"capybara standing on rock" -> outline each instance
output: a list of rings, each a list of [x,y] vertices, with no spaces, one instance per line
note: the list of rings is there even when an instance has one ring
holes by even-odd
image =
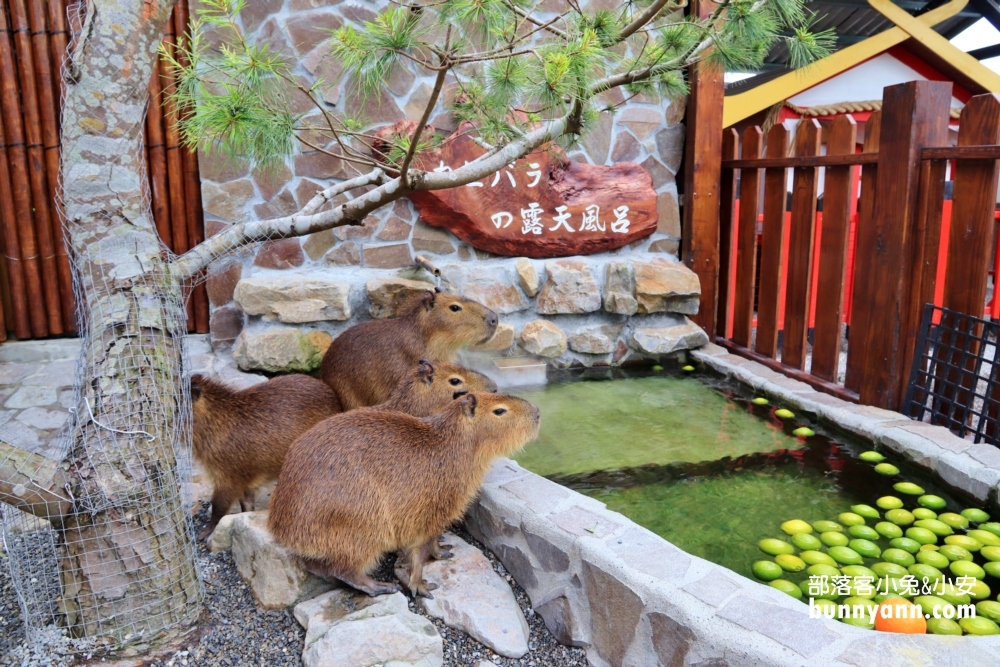
[[[253,490],[277,478],[289,447],[296,438],[317,423],[341,411],[341,406],[334,391],[324,383],[308,375],[294,374],[274,378],[242,390],[234,390],[217,381],[198,375],[191,377],[193,409],[193,455],[204,467],[213,485],[211,520],[199,536],[201,540],[211,533],[235,500],[240,499],[246,511]]]
[[[443,411],[422,419],[373,407],[353,411],[325,420],[301,436],[291,447],[270,503],[269,527],[274,537],[304,559],[307,569],[325,578],[340,580],[371,595],[395,592],[399,585],[375,581],[369,574],[384,552],[399,551],[410,567],[402,580],[413,595],[431,596],[422,576],[422,566],[442,531],[465,512],[494,459],[516,452],[537,436],[540,422],[539,410],[525,400],[504,395],[476,392],[452,401]]]
[[[319,377],[335,390],[345,411],[383,403],[401,380],[420,360],[453,362],[456,352],[463,347],[486,341],[492,337],[498,324],[497,313],[476,302],[452,294],[428,292],[422,296],[411,300],[398,318],[364,322],[353,326],[338,336],[329,347],[322,361]]]

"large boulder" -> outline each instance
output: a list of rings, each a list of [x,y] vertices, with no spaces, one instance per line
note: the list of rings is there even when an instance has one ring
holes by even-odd
[[[565,334],[554,324],[546,320],[534,320],[527,323],[522,330],[519,339],[521,346],[528,352],[539,356],[553,358],[558,357],[565,353],[567,348],[567,339]]]
[[[266,609],[280,609],[314,597],[332,588],[332,584],[306,571],[292,553],[275,541],[267,528],[267,512],[248,512],[233,516],[230,530],[232,555],[238,571],[250,587],[260,606]]]
[[[635,286],[632,265],[626,262],[609,262],[606,268],[604,298],[604,310],[610,313],[625,315],[634,315],[638,309],[638,303],[635,297]]]
[[[593,312],[601,309],[601,297],[600,288],[591,270],[590,266],[585,260],[573,259],[564,259],[546,262],[547,280],[538,295],[536,302],[536,311],[541,314],[577,314]]]
[[[299,323],[332,320],[349,320],[352,314],[348,298],[350,289],[349,283],[330,279],[322,276],[282,273],[259,275],[241,279],[235,287],[234,299],[241,310],[250,315],[260,315],[267,319],[276,319],[286,323]]]
[[[318,368],[327,349],[333,340],[330,334],[322,331],[305,331],[295,328],[281,328],[255,332],[245,330],[237,337],[233,356],[239,367],[244,370],[261,370],[269,372],[310,372]]]
[[[529,628],[508,584],[494,572],[488,559],[477,549],[454,535],[446,534],[446,540],[453,555],[451,559],[431,562],[424,569],[425,580],[437,584],[438,588],[433,591],[433,599],[419,599],[423,609],[432,617],[442,619],[446,625],[463,631],[500,655],[511,658],[520,658],[528,652]]]
[[[615,351],[618,338],[623,329],[623,324],[606,324],[581,327],[568,336],[567,340],[569,349],[579,353],[594,354],[609,354]]]
[[[636,327],[633,331],[631,339],[631,346],[640,352],[651,355],[662,355],[684,350],[697,348],[709,342],[706,332],[683,315],[674,322],[665,322],[658,326]]]
[[[527,309],[531,305],[517,284],[519,279],[509,266],[484,265],[480,266],[456,265],[449,265],[442,268],[442,276],[456,286],[456,292],[467,298],[478,302],[499,314],[509,314]]]
[[[374,667],[383,665],[397,667],[440,667],[443,663],[443,641],[430,621],[409,611],[406,598],[400,593],[372,597],[347,589],[337,589],[297,605],[293,615],[306,630],[302,661],[305,667]]]
[[[639,314],[645,314],[663,312],[694,314],[698,312],[700,292],[700,283],[697,275],[682,263],[664,258],[658,258],[648,262],[638,262],[634,263],[635,293]]]

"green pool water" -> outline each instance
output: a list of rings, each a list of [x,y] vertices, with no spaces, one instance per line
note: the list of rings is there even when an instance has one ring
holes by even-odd
[[[661,372],[641,371],[558,375],[544,387],[523,390],[518,394],[539,406],[543,418],[539,438],[516,457],[524,467],[594,497],[685,550],[751,577],[750,565],[764,555],[755,546],[763,537],[784,537],[778,526],[787,519],[830,520],[859,502],[874,505],[878,496],[897,495],[891,485],[904,479],[918,483],[928,492],[943,496],[954,511],[971,506],[926,475],[892,458],[904,472],[893,479],[875,473],[872,465],[855,457],[870,446],[827,432],[802,417],[784,421],[772,415],[777,406],[754,406],[748,393],[707,374],[683,375],[669,368]],[[805,439],[790,435],[794,427],[808,425],[818,433]]]

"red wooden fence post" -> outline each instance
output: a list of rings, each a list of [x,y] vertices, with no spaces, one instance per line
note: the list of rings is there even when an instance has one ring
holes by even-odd
[[[778,316],[781,289],[784,282],[783,268],[785,261],[783,240],[785,227],[787,167],[772,167],[765,170],[764,185],[763,222],[761,245],[761,263],[758,290],[758,322],[755,348],[756,352],[773,359],[777,354]],[[766,142],[766,154],[770,159],[787,156],[789,140],[788,131],[780,124],[776,124],[768,132]]]
[[[742,169],[740,181],[740,207],[736,256],[736,284],[733,296],[735,304],[732,340],[738,345],[749,348],[751,343],[754,309],[754,292],[756,272],[756,254],[757,218],[762,175],[762,169]],[[763,134],[759,127],[753,126],[746,129],[743,136],[742,159],[758,159],[762,156]]]
[[[852,324],[851,345],[863,345],[866,349],[859,392],[861,403],[897,410],[901,400],[901,388],[908,370],[903,367],[905,355],[900,344],[904,328],[915,319],[907,310],[913,306],[910,297],[914,247],[913,238],[918,207],[922,148],[930,146],[940,146],[946,143],[951,93],[951,82],[914,81],[885,88],[883,97],[877,192],[872,219],[866,224],[859,224],[853,312],[866,311],[872,316],[864,318],[864,330],[859,331]]]
[[[727,336],[727,326],[730,298],[729,289],[730,279],[729,272],[735,250],[733,235],[736,195],[736,170],[732,168],[722,170],[720,189],[720,203],[719,228],[720,240],[718,298],[716,321],[716,335],[723,338]],[[731,128],[724,131],[722,145],[722,160],[737,159],[739,146],[739,137],[735,129]]]

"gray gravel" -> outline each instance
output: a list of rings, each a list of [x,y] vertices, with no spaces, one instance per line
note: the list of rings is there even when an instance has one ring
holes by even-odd
[[[206,603],[198,633],[187,649],[175,653],[167,659],[135,661],[143,667],[226,667],[299,665],[305,632],[288,611],[264,611],[257,606],[252,594],[237,572],[230,552],[212,554],[199,545],[197,556],[204,579]],[[480,660],[488,660],[500,667],[557,667],[584,666],[587,662],[582,649],[560,646],[531,608],[526,594],[512,579],[495,556],[460,528],[455,533],[484,551],[498,574],[510,583],[530,628],[529,653],[519,660],[503,658],[462,632],[447,627],[440,620],[430,619],[444,639],[445,665],[449,667],[469,667]],[[20,611],[9,575],[5,555],[0,551],[0,667],[63,667],[102,663],[88,661],[85,655],[76,654],[73,643],[65,639],[49,643],[41,651],[25,644]],[[376,578],[391,579],[392,563],[390,558],[379,569]],[[204,510],[196,518],[196,529],[200,529],[208,517]],[[410,602],[411,612],[426,616],[419,607]]]

